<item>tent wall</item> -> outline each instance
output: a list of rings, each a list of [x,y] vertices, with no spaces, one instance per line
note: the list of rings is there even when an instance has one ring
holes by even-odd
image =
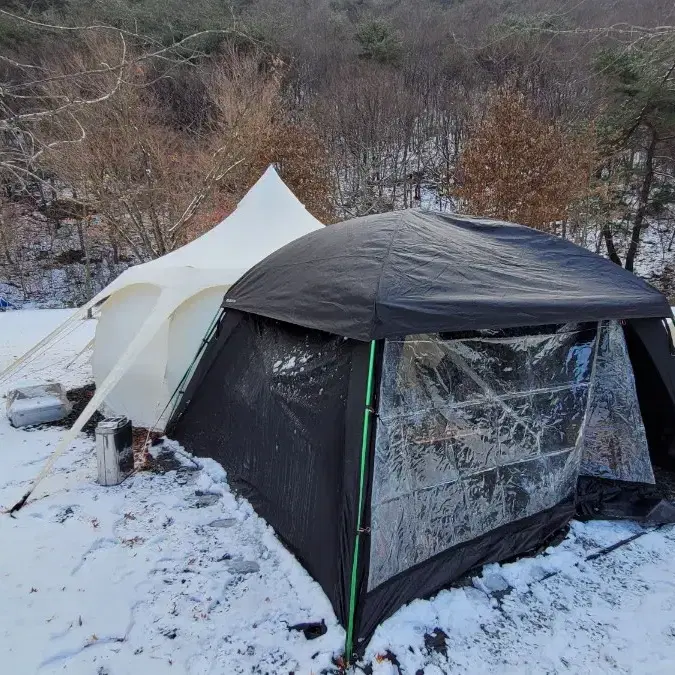
[[[647,481],[653,480],[632,370],[621,328],[615,321],[599,324],[576,324],[444,335],[429,334],[385,341],[379,390],[377,430],[372,444],[371,493],[366,521],[371,530],[366,578],[359,600],[359,636],[367,640],[378,624],[411,599],[431,595],[475,567],[512,558],[539,546],[574,516],[577,479],[580,472]],[[624,416],[626,426],[615,433],[613,415]],[[612,453],[605,452],[605,442],[610,442]]]
[[[494,562],[503,562],[515,556],[531,551],[539,546],[568,523],[575,514],[574,498],[570,497],[552,508],[519,521],[505,525],[482,536],[445,551],[394,577],[370,592],[362,594],[359,603],[358,633],[361,644],[365,645],[379,624],[393,614],[403,605],[417,598],[426,598],[441,590],[472,569]]]
[[[598,342],[595,368],[582,442],[582,458],[580,473],[584,475],[616,480],[653,484],[654,478],[647,437],[641,414],[635,383],[634,369],[631,362],[623,330],[619,322],[603,322]]]
[[[635,381],[642,417],[646,431],[652,464],[671,470],[675,470],[675,356],[669,334],[661,320],[656,319],[630,320],[625,327],[625,336],[635,376]]]
[[[208,349],[186,396],[187,404],[172,425],[172,435],[196,455],[213,457],[226,468],[230,485],[250,501],[324,589],[343,623],[347,618],[348,583],[354,534],[354,493],[360,445],[353,440],[358,439],[363,419],[364,345],[338,337],[229,311],[219,335]]]
[[[516,337],[504,336],[443,340],[432,334],[386,341],[377,426],[373,480],[369,590],[445,550],[512,522],[551,508],[574,493],[581,457],[581,433],[594,363],[597,327],[573,324],[559,327],[556,332]]]
[[[162,325],[153,339],[135,359],[133,363],[106,399],[106,405],[111,412],[129,417],[138,426],[163,429],[166,421],[163,415],[177,386],[184,376],[198,351],[201,343],[219,309],[226,286],[203,289],[182,297],[182,288],[171,311],[165,310]],[[95,381],[99,387],[113,369],[127,345],[129,335],[137,332],[149,315],[161,311],[158,304],[159,298],[170,299],[173,292],[148,284],[140,284],[127,287],[113,294],[104,304],[98,321],[92,364]]]
[[[514,557],[540,546],[574,516],[576,482],[585,452],[590,465],[617,472],[628,465],[595,461],[596,435],[584,446],[584,425],[594,418],[601,428],[605,416],[588,414],[592,407],[612,405],[611,393],[621,381],[623,402],[641,429],[631,368],[618,324],[604,324],[598,341],[598,324],[573,324],[420,336],[378,341],[375,362],[375,399],[371,413],[365,410],[370,345],[230,309],[224,315],[170,424],[170,433],[196,454],[216,458],[227,470],[229,483],[248,499],[326,592],[340,621],[347,627],[350,617],[350,590],[354,581],[356,652],[360,651],[380,623],[408,601],[433,594],[477,566]],[[360,553],[353,567],[365,414],[374,416],[366,446],[364,511]],[[605,375],[610,387],[595,387],[594,375],[602,358],[615,377]],[[461,483],[463,499],[460,505],[442,493]],[[408,500],[392,519],[386,501]],[[643,434],[628,434],[632,448],[646,447]],[[434,493],[434,500],[417,499],[426,492]]]

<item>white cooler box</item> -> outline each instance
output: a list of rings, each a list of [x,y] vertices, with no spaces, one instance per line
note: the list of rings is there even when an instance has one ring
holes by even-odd
[[[14,427],[30,426],[59,420],[67,416],[72,410],[72,405],[69,401],[62,385],[58,383],[49,383],[40,385],[22,386],[10,391],[7,396],[7,416]]]

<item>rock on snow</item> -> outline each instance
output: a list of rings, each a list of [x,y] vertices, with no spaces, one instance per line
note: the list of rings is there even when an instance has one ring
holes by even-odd
[[[229,490],[223,468],[210,460],[182,460],[180,467],[165,474],[138,473],[117,487],[98,487],[92,439],[82,435],[16,519],[0,514],[0,670],[17,675],[64,673],[75,675],[298,673],[333,672],[332,658],[340,652],[345,635],[320,588],[277,540],[271,528]],[[362,663],[378,675],[397,673],[435,675],[441,673],[675,673],[675,581],[672,564],[675,548],[675,530],[669,526],[649,533],[612,552],[587,562],[587,555],[642,531],[636,523],[574,523],[565,541],[541,555],[510,564],[488,566],[467,586],[442,592],[429,601],[415,601],[384,623],[377,631]],[[7,507],[23,493],[60,437],[57,429],[14,430],[3,415],[0,419],[0,506]],[[91,378],[85,356],[75,358],[93,335],[93,321],[83,322],[59,344],[2,388],[1,395],[20,379],[58,379],[71,388]],[[0,370],[68,316],[66,311],[27,311],[0,313]],[[312,642],[288,626],[324,619],[328,630]]]

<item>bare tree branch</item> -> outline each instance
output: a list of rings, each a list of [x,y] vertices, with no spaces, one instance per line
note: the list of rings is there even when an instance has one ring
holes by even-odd
[[[109,91],[98,97],[91,99],[76,99],[54,109],[50,109],[16,115],[8,119],[0,121],[0,129],[4,128],[8,128],[19,123],[29,121],[36,121],[48,116],[53,116],[76,107],[94,105],[102,102],[113,96],[119,89],[123,81],[123,71],[121,66],[118,66],[119,72],[115,84]],[[127,45],[124,36],[120,31],[119,36],[122,44],[121,53],[120,64],[124,64],[126,61]]]
[[[183,213],[176,222],[168,230],[169,234],[173,234],[180,228],[185,225],[192,219],[214,184],[220,181],[235,168],[244,161],[245,158],[241,158],[225,169],[221,171],[215,165],[212,170],[205,178],[203,187],[193,198]],[[222,151],[222,148],[214,153],[214,157]]]

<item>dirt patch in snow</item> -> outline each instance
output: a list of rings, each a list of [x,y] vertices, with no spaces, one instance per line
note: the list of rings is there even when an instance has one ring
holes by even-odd
[[[96,388],[94,383],[90,383],[67,391],[68,400],[72,403],[73,407],[71,413],[66,417],[56,421],[39,425],[42,427],[57,427],[70,428],[81,414],[95,393]],[[83,432],[90,436],[94,437],[96,425],[104,418],[100,412],[96,411],[83,427]]]

